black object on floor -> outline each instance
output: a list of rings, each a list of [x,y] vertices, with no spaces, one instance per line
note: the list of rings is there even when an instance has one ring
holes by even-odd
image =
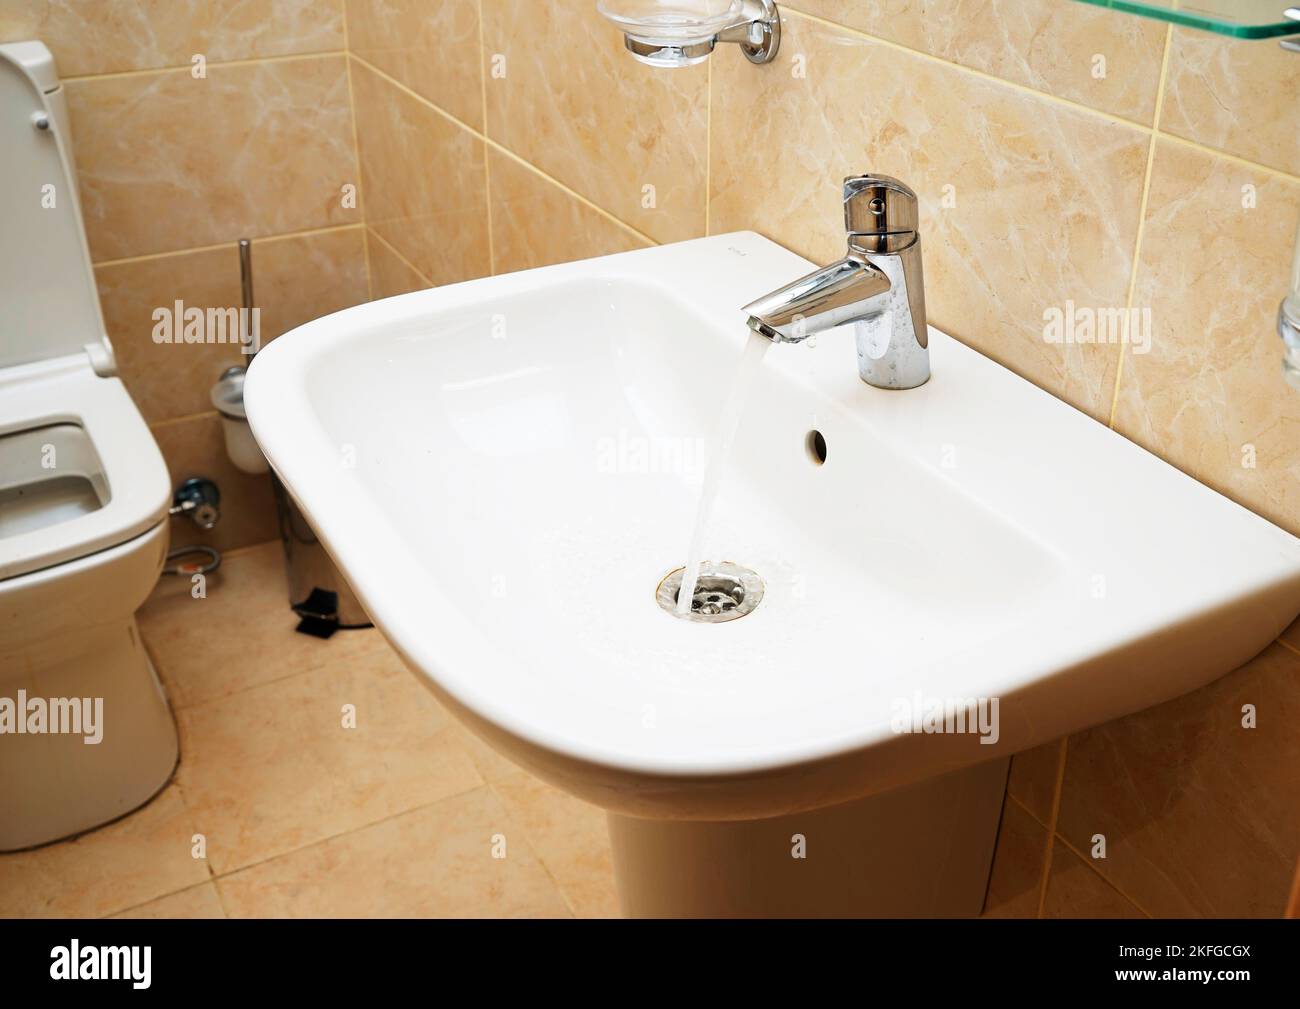
[[[295,631],[328,640],[339,628],[338,615],[338,598],[336,592],[314,588],[306,600],[292,607],[301,618]]]

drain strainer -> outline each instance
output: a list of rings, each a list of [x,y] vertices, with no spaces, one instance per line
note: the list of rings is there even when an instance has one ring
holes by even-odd
[[[716,623],[735,620],[753,611],[762,600],[764,592],[763,582],[755,572],[730,562],[706,562],[702,564],[689,614],[677,614],[677,602],[685,569],[680,567],[669,573],[659,584],[655,598],[661,608],[673,615],[696,622]]]

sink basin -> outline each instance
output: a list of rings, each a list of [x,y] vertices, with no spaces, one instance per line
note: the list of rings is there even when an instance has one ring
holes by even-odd
[[[746,617],[718,625],[675,619],[655,602],[658,583],[685,561],[707,445],[748,335],[740,307],[815,265],[753,233],[736,233],[423,291],[343,311],[278,338],[257,356],[246,381],[247,414],[265,454],[392,645],[460,719],[519,764],[610,812],[621,893],[646,913],[751,911],[740,904],[655,905],[646,885],[667,849],[688,842],[721,858],[763,842],[755,831],[798,816],[844,836],[847,824],[911,824],[870,843],[904,858],[926,816],[966,795],[985,873],[1009,754],[1191,691],[1250,659],[1300,612],[1300,541],[932,327],[932,381],[910,392],[876,390],[859,381],[851,332],[767,350],[723,474],[705,556],[746,566],[763,580],[763,602]],[[970,697],[997,701],[995,732],[925,732],[904,713]],[[930,903],[927,910],[962,914],[977,886],[967,879],[962,907]]]

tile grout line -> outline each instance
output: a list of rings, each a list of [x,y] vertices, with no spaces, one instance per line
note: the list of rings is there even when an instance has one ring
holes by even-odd
[[[210,244],[92,262],[92,268],[111,267],[130,265],[172,257],[237,248],[237,239],[233,239]],[[365,222],[360,222],[332,225],[261,236],[252,236],[251,241],[255,243],[267,243],[307,237],[311,237],[365,227]]]
[[[377,819],[356,825],[288,849],[224,871],[214,871],[213,883],[217,885],[233,876],[268,864],[277,860],[301,853],[325,844],[427,809],[445,801],[465,796],[481,789],[491,789],[489,784],[475,766],[475,772],[480,778],[479,783],[409,808],[396,811]]]
[[[1160,137],[1212,156],[1223,158],[1244,167],[1253,169],[1300,185],[1300,175],[1256,162],[1224,150],[1159,129],[1158,115],[1149,125],[1007,79],[919,50],[841,23],[787,6],[782,6],[782,12],[835,31],[862,38],[900,52],[949,68],[955,72],[968,74],[989,83],[1001,85],[1025,95],[1094,116],[1147,133],[1158,133]],[[1166,46],[1166,56],[1171,47]]]
[[[355,167],[358,205],[362,217],[361,224],[364,230],[366,226],[366,209],[364,201],[357,109],[354,91],[347,8],[346,0],[339,0],[344,44],[344,58]],[[370,259],[369,243],[363,231],[363,257],[366,271],[367,289],[367,301],[374,301],[373,276]]]
[[[429,278],[388,241],[372,228],[366,227],[367,234],[373,237],[413,272],[430,288],[440,286]]]
[[[254,66],[259,64],[291,62],[337,56],[346,57],[346,48],[247,57],[227,60],[205,60],[204,69]],[[72,75],[61,78],[61,84],[132,78],[144,76],[192,72],[193,64],[179,64],[92,74]]]
[[[582,917],[543,856],[540,849],[529,838],[528,831],[521,826],[520,833],[526,845],[533,855],[545,875],[555,889],[562,903],[568,910],[572,916],[576,920]],[[497,782],[493,782],[485,780],[485,786],[513,819],[514,814],[510,804],[506,797],[499,792],[496,787]]]
[[[660,242],[619,218],[606,209],[531,163],[502,144],[473,127],[354,53],[351,58],[377,76],[500,153],[509,158],[623,229],[651,245],[658,246]]]
[[[1081,862],[1094,874],[1145,917],[1149,919],[1155,918],[1135,900],[1122,890],[1093,864],[1092,860],[1076,850],[1064,836],[1057,834],[1056,837],[1061,846]]]
[[[1047,895],[1050,882],[1056,832],[1062,798],[1066,763],[1068,737],[1062,737],[1059,747],[1052,804],[1049,815],[1050,823],[1046,825],[1047,835],[1041,879],[1038,908],[1035,917],[1041,919],[1045,911]]]
[[[478,66],[480,77],[480,102],[483,136],[489,135],[487,90],[487,58],[484,27],[483,0],[477,0],[478,30]],[[489,275],[496,275],[496,261],[493,220],[490,152],[485,148],[483,152],[486,212],[487,238],[489,257]]]
[[[1149,145],[1139,209],[1133,256],[1126,300],[1124,335],[1129,336],[1141,260],[1141,253],[1157,146],[1161,134],[1154,129],[1149,138]],[[1156,96],[1154,122],[1158,126],[1162,115],[1165,90],[1172,45],[1172,24],[1167,27]],[[1121,340],[1108,421],[1108,426],[1114,431],[1118,412],[1121,383],[1127,356],[1127,339]]]
[[[890,49],[963,73],[969,74],[986,82],[1005,86],[1024,95],[1046,100],[1074,110],[1083,112],[1150,133],[1154,128],[1131,119],[1013,81],[995,75],[985,71],[948,60],[922,50],[915,49],[889,39],[874,35],[864,30],[839,23],[832,20],[783,5],[782,12],[824,27],[877,43]]]

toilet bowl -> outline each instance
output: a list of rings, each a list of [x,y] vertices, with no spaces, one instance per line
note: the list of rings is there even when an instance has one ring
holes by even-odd
[[[39,41],[0,46],[0,217],[6,224],[0,235],[0,851],[18,850],[82,832],[132,811],[157,793],[171,776],[179,753],[176,730],[167,699],[139,638],[134,615],[156,583],[168,546],[169,477],[158,447],[116,372],[113,351],[104,331],[79,208],[63,94],[49,52]]]

